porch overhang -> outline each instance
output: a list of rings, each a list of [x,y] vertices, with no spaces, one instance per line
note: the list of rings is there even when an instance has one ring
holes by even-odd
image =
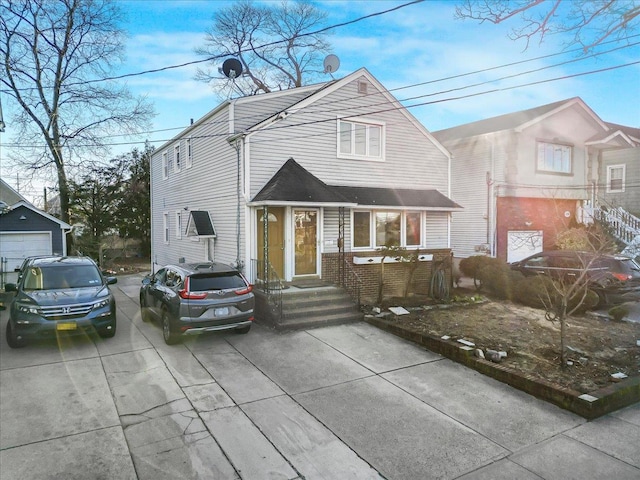
[[[435,189],[412,189],[377,187],[361,187],[328,185],[316,177],[290,158],[248,204],[253,207],[264,206],[328,207],[391,209],[403,210],[408,209],[439,211],[457,211],[463,208]]]

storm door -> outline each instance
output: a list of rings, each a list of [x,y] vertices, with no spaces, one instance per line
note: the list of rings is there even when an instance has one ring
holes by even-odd
[[[318,275],[318,210],[310,209],[301,210],[293,209],[294,233],[295,250],[294,259],[294,276],[313,275]]]

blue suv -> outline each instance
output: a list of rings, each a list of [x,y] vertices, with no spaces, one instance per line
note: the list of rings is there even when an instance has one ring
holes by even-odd
[[[54,336],[60,333],[71,334],[80,334],[88,330],[95,330],[102,337],[113,337],[116,332],[116,305],[115,300],[107,285],[117,283],[117,277],[104,277],[95,262],[87,257],[61,257],[53,256],[28,258],[23,264],[17,284],[9,283],[5,285],[5,292],[16,292],[10,306],[10,316],[6,329],[6,340],[11,348],[24,347],[29,339]]]

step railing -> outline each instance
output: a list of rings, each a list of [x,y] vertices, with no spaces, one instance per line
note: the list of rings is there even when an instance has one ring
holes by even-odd
[[[263,291],[267,298],[270,309],[276,320],[280,320],[282,317],[283,304],[282,293],[284,289],[284,284],[270,262],[256,259],[251,259],[253,276],[252,282],[256,288]]]
[[[355,299],[359,309],[361,305],[361,291],[363,282],[350,263],[345,258],[343,261],[343,267],[342,274],[339,280],[341,285],[353,299]]]
[[[607,208],[606,206],[593,209],[594,218],[599,221],[605,223],[608,227],[611,233],[619,240],[627,246],[631,245],[640,233],[640,219],[620,207]]]

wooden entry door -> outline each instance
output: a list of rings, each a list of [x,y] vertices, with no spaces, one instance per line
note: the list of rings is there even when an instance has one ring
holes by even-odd
[[[318,222],[318,210],[310,209],[300,210],[296,209],[293,211],[294,229],[295,252],[294,261],[294,276],[309,275],[317,275],[317,244]]]
[[[267,235],[268,248],[267,257],[280,279],[284,279],[284,257],[285,239],[284,231],[285,225],[284,221],[285,217],[285,211],[284,207],[269,207],[267,211],[268,226]],[[260,209],[256,211],[257,217],[257,248],[258,258],[261,263],[265,260],[264,249],[264,209]],[[262,272],[258,271],[258,278],[262,278]]]

